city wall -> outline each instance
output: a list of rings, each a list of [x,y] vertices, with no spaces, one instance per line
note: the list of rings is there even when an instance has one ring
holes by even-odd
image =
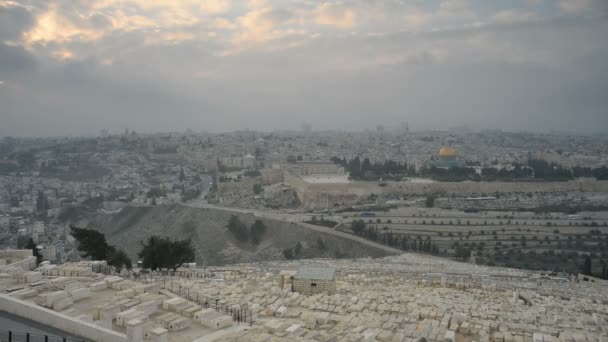
[[[127,342],[127,337],[124,335],[88,322],[84,322],[40,306],[8,296],[4,294],[0,294],[0,310],[4,311],[23,318],[51,327],[55,328],[74,335],[79,336],[92,341],[101,342]]]
[[[423,196],[428,194],[451,195],[475,194],[480,195],[491,195],[497,192],[542,193],[569,192],[608,192],[608,181],[594,181],[590,180],[563,182],[444,182],[424,183],[402,182],[385,182],[382,186],[377,182],[329,183],[307,183],[299,177],[285,172],[284,181],[295,189],[300,197],[301,202],[307,207],[316,208],[332,208],[335,204],[350,205],[366,200],[373,195],[397,196],[402,195],[418,195]]]
[[[218,183],[218,189],[220,193],[235,192],[240,192],[244,189],[252,190],[254,184],[269,185],[278,183],[283,182],[283,170],[262,170],[260,176],[256,177],[249,178],[245,177],[241,181],[237,182],[226,182]]]

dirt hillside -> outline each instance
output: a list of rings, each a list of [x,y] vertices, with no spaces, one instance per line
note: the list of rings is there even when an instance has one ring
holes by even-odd
[[[170,206],[140,207],[125,207],[119,213],[107,214],[97,213],[88,217],[88,228],[97,230],[104,233],[109,243],[125,250],[133,260],[137,260],[137,254],[141,248],[139,243],[152,235],[160,235],[180,239],[191,239],[196,249],[196,262],[200,265],[211,265],[268,260],[285,259],[285,250],[289,250],[294,258],[317,258],[321,257],[334,258],[379,257],[387,254],[376,248],[343,238],[303,228],[295,224],[266,219],[262,220],[268,228],[258,245],[247,242],[238,242],[226,227],[232,214],[221,210],[194,208],[177,205]],[[243,223],[249,226],[256,220],[251,214],[236,214]]]

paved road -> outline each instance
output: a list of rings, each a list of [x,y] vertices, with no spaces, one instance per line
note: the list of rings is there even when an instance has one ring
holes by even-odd
[[[379,249],[391,254],[402,254],[403,251],[393,248],[350,234],[338,231],[331,228],[308,224],[303,221],[309,220],[309,215],[305,214],[293,214],[264,211],[253,209],[242,209],[238,208],[222,207],[210,204],[197,204],[195,205],[182,203],[183,205],[195,208],[200,208],[220,210],[244,214],[251,214],[257,217],[271,219],[286,222],[291,222],[307,229],[316,231],[336,236],[354,241],[365,245],[371,247]]]
[[[84,341],[83,339],[70,334],[65,333],[57,329],[45,326],[36,322],[30,321],[3,311],[0,311],[0,341],[8,341],[8,332],[9,330],[13,332],[13,342],[17,342],[26,341],[26,337],[24,333],[31,333],[30,342],[40,342],[44,341],[43,335],[49,335],[49,342],[56,342],[61,341],[64,336],[68,338],[67,342]],[[51,338],[52,336],[56,338]]]

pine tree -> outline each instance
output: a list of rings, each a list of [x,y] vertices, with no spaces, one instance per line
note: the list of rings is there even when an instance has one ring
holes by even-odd
[[[590,256],[588,255],[586,255],[584,263],[582,268],[582,272],[584,275],[588,275],[591,276],[592,274],[592,261]]]

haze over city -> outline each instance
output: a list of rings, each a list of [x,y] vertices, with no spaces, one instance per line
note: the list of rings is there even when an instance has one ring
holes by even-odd
[[[103,0],[85,1],[47,0],[4,1],[0,1],[0,136],[43,136],[97,134],[102,128],[119,133],[127,127],[143,132],[182,130],[208,131],[294,129],[306,120],[316,129],[362,130],[381,124],[388,127],[406,121],[418,129],[443,129],[458,126],[512,130],[598,132],[608,126],[607,106],[608,74],[608,6],[605,0],[528,0],[506,1],[459,0],[427,1],[280,1],[264,0],[142,1]]]
[[[131,342],[608,342],[608,0],[0,0],[0,341]]]

